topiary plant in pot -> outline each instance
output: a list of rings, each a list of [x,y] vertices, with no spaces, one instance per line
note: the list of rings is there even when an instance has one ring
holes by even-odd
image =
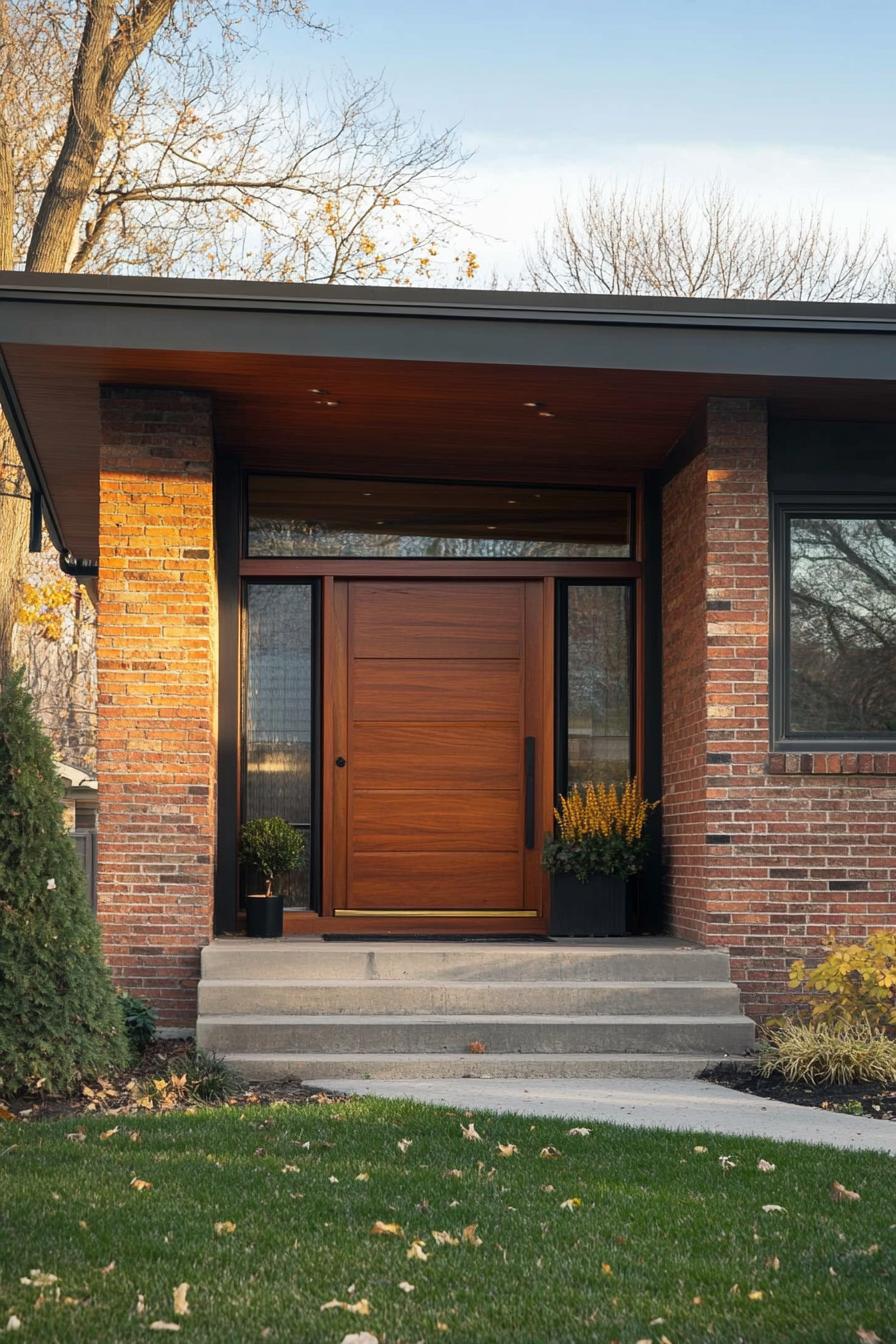
[[[643,867],[648,847],[645,827],[649,814],[658,804],[643,799],[637,779],[629,779],[621,791],[616,786],[588,783],[582,790],[575,784],[567,796],[559,797],[559,808],[555,810],[556,835],[546,837],[541,862],[552,875],[550,933],[555,936],[602,936],[623,935],[626,931],[626,882]]]
[[[254,819],[242,825],[240,837],[240,858],[243,864],[261,873],[267,883],[264,893],[251,893],[246,895],[247,932],[250,937],[281,937],[283,933],[283,895],[274,895],[273,888],[275,880],[303,866],[305,861],[305,836],[280,817]]]

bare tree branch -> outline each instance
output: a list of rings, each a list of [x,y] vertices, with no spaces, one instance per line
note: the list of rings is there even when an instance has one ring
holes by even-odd
[[[730,188],[717,181],[700,190],[675,196],[663,186],[653,192],[624,188],[607,189],[592,181],[574,203],[563,198],[557,205],[553,223],[539,234],[526,261],[527,280],[536,288],[567,292],[836,301],[856,300],[883,301],[896,295],[893,263],[885,237],[873,238],[867,229],[854,238],[835,228],[818,206],[796,216],[765,215],[738,202]]]

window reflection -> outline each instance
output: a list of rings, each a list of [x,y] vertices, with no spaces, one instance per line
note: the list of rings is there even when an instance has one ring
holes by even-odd
[[[631,590],[627,586],[570,584],[567,589],[567,715],[568,785],[600,781],[608,784],[625,782],[631,770],[630,722],[631,718]]]
[[[789,728],[794,733],[879,735],[896,731],[896,517],[863,518],[793,517],[789,529],[789,651],[790,655]]]
[[[281,816],[311,837],[313,691],[312,591],[311,584],[250,583],[247,588],[244,711],[245,790],[243,816],[247,819]],[[289,907],[309,908],[308,867],[279,882]]]
[[[627,557],[630,552],[630,495],[625,491],[512,487],[280,477],[252,477],[249,484],[249,556],[413,558],[574,558]]]

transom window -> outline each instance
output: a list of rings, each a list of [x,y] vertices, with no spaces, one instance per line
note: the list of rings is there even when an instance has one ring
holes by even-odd
[[[780,505],[777,518],[778,606],[776,658],[776,738],[806,745],[814,741],[829,746],[838,739],[845,743],[896,739],[896,507],[850,505],[806,509]]]
[[[402,559],[628,558],[631,553],[631,495],[630,491],[522,486],[504,486],[301,477],[252,476],[248,488],[248,556],[253,557],[344,557]]]

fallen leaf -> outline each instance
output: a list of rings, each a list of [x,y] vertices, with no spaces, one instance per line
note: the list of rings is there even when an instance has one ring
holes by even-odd
[[[762,1206],[762,1211],[766,1213],[785,1213],[787,1212],[785,1208],[777,1204],[767,1204]]]
[[[567,1136],[580,1136],[584,1137],[590,1135],[591,1131],[588,1127],[573,1127],[567,1131]]]
[[[772,1172],[776,1170],[776,1164],[769,1162],[764,1159],[759,1159],[757,1163],[757,1169],[761,1172]]]
[[[370,1228],[371,1235],[396,1236],[401,1236],[403,1231],[400,1224],[392,1222],[385,1222],[381,1220],[376,1220]]]
[[[856,1329],[856,1335],[862,1344],[883,1344],[882,1339],[872,1330],[867,1330],[860,1327]]]
[[[477,1234],[478,1223],[473,1223],[464,1227],[462,1234],[463,1242],[476,1246],[483,1245],[482,1240]]]
[[[440,1320],[437,1320],[436,1325],[437,1330],[441,1332],[446,1332],[449,1330],[449,1326],[444,1322]]]
[[[445,1177],[448,1178],[462,1179],[464,1174],[462,1170],[458,1169],[450,1169],[445,1172]]]
[[[487,1047],[485,1043],[479,1040],[475,1040],[468,1043],[468,1052],[474,1054],[483,1054],[487,1052]]]
[[[172,1322],[168,1322],[160,1320],[156,1320],[149,1325],[150,1330],[158,1331],[179,1332],[181,1328],[180,1324]]]
[[[612,1268],[609,1263],[605,1262],[601,1264],[601,1272],[606,1276],[611,1277],[613,1272]]]
[[[351,1313],[366,1316],[370,1314],[371,1306],[369,1302],[365,1297],[353,1303],[332,1299],[326,1303],[321,1305],[320,1310],[325,1311],[332,1309],[341,1309]]]
[[[369,1172],[363,1171],[357,1174],[355,1178],[354,1178],[356,1182],[365,1182],[369,1181]]]
[[[113,1258],[106,1266],[102,1267],[99,1271],[101,1275],[107,1275],[115,1270],[116,1266],[116,1262]]]
[[[562,1156],[561,1152],[555,1147],[549,1145],[541,1148],[539,1155],[541,1159],[557,1159]]]
[[[455,1237],[447,1231],[433,1230],[431,1234],[437,1245],[447,1245],[456,1246],[460,1244],[459,1239]]]
[[[753,1289],[747,1295],[749,1300],[758,1301],[764,1299],[764,1292],[761,1290]]]
[[[148,1190],[152,1188],[152,1183],[148,1181],[135,1177],[130,1181],[130,1187],[138,1191]]]
[[[500,1156],[504,1158],[509,1158],[518,1153],[518,1149],[516,1145],[512,1143],[503,1144],[502,1142],[497,1145],[497,1150]]]
[[[6,1327],[6,1332],[13,1332],[18,1331],[21,1327],[21,1320],[15,1314],[11,1314],[8,1319]]]
[[[361,1331],[348,1334],[343,1337],[341,1344],[379,1344],[378,1337],[367,1331]]]
[[[0,1103],[0,1119],[7,1121],[15,1121],[18,1117],[2,1103]]]
[[[560,1207],[569,1211],[573,1211],[582,1205],[582,1200],[578,1197],[569,1197],[561,1203]]]
[[[834,1181],[831,1186],[831,1198],[836,1202],[858,1202],[861,1198],[860,1193],[846,1189],[841,1183]]]
[[[415,1286],[407,1281],[402,1281],[398,1284],[398,1288],[404,1293],[409,1294],[415,1291]]]
[[[427,1261],[429,1257],[428,1253],[423,1248],[423,1242],[416,1238],[411,1244],[406,1254],[406,1259],[413,1260]]]
[[[47,1287],[52,1285],[58,1282],[58,1276],[54,1274],[45,1272],[39,1269],[32,1269],[29,1276],[20,1278],[20,1283],[28,1286]]]
[[[187,1302],[187,1296],[190,1284],[183,1282],[174,1288],[173,1293],[173,1312],[175,1316],[185,1316],[190,1314],[190,1310]]]
[[[765,1262],[766,1268],[776,1272],[780,1269],[780,1258],[776,1255],[767,1258]]]
[[[698,1145],[693,1148],[694,1153],[699,1154],[706,1154],[708,1151],[707,1147],[700,1145]]]
[[[297,1173],[301,1170],[299,1167],[293,1164],[287,1164],[281,1168],[281,1174],[287,1174]]]
[[[142,1316],[145,1312],[145,1299],[143,1293],[138,1293],[136,1302],[135,1311],[138,1316]]]
[[[471,1121],[467,1126],[461,1125],[461,1131],[464,1138],[470,1141],[482,1141],[482,1136],[476,1131],[474,1123]]]
[[[397,1141],[397,1146],[402,1154],[406,1153],[414,1141],[408,1138],[403,1138]]]
[[[339,1179],[334,1175],[330,1175],[328,1178],[330,1184],[335,1184],[339,1183]]]
[[[82,1128],[73,1132],[69,1132],[65,1136],[67,1140],[75,1142],[85,1142],[86,1134]]]
[[[106,1141],[115,1135],[119,1132],[119,1127],[116,1126],[108,1130],[101,1132],[100,1137],[100,1141]]]
[[[539,1187],[542,1193],[555,1193],[555,1186],[552,1184],[546,1184]]]
[[[723,1171],[732,1169],[736,1167],[736,1163],[729,1155],[723,1155],[718,1159]]]
[[[215,1234],[219,1236],[231,1234],[235,1232],[236,1228],[235,1222],[228,1220],[224,1220],[214,1223],[214,1228]]]

